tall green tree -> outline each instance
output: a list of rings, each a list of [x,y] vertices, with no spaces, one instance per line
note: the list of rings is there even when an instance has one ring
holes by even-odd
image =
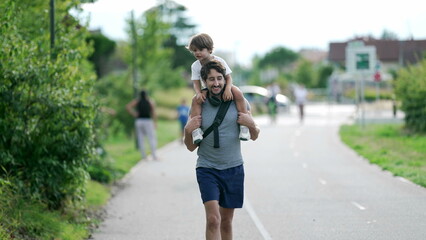
[[[258,85],[266,85],[272,82],[278,83],[282,89],[286,88],[289,80],[291,80],[291,76],[290,74],[293,63],[299,58],[299,55],[291,50],[281,46],[272,49],[263,56],[256,55],[252,60],[252,66],[249,71],[246,75],[249,84]]]
[[[166,89],[181,86],[185,83],[182,77],[182,70],[178,69],[173,69],[172,61],[172,57],[174,53],[173,49],[164,47],[164,44],[170,36],[169,31],[170,25],[162,21],[158,9],[152,8],[144,13],[142,17],[135,24],[136,29],[137,59],[137,64],[140,75],[138,80],[139,88],[145,88],[152,91],[162,88]],[[132,36],[132,32],[128,35]]]
[[[317,73],[318,78],[316,87],[319,88],[326,88],[328,83],[328,80],[331,75],[333,72],[333,67],[330,65],[321,65],[318,69],[318,75]]]
[[[169,33],[170,33],[169,37],[165,43],[165,47],[172,48],[174,51],[172,58],[174,68],[182,67],[188,72],[192,63],[195,60],[193,56],[185,47],[188,43],[190,37],[195,34],[196,25],[190,23],[190,19],[186,16],[187,8],[184,6],[171,0],[161,0],[156,8],[158,10],[162,20],[170,25]]]
[[[291,50],[284,47],[277,47],[266,53],[264,57],[260,59],[259,63],[258,63],[260,68],[265,68],[269,66],[277,69],[281,72],[292,63],[293,63],[299,58],[298,54]]]
[[[79,1],[73,0],[56,1],[55,48],[51,50],[49,24],[49,2],[44,0],[3,0],[0,4],[0,34],[1,38],[0,59],[0,178],[10,178],[19,194],[25,197],[39,199],[55,209],[61,208],[70,201],[78,200],[84,198],[84,186],[87,176],[86,168],[89,160],[95,158],[95,137],[94,121],[96,113],[96,102],[91,92],[95,77],[93,70],[86,59],[91,52],[91,48],[85,42],[87,31],[68,13],[72,9],[78,9]],[[50,57],[53,50],[55,58]]]
[[[313,64],[311,62],[304,59],[302,59],[298,62],[298,66],[295,71],[294,75],[295,75],[294,79],[299,83],[303,84],[307,87],[314,87],[316,86],[315,77],[315,73],[313,68]]]
[[[93,45],[94,50],[89,57],[89,59],[94,65],[98,78],[100,78],[108,73],[110,70],[108,63],[109,57],[114,53],[116,46],[116,42],[108,38],[100,32],[93,32],[88,36],[87,41]]]

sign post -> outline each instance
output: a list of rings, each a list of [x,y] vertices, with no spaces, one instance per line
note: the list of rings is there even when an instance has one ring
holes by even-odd
[[[362,41],[353,41],[355,42],[350,42],[346,48],[346,67],[347,71],[355,76],[356,80],[356,97],[357,111],[361,110],[361,121],[363,127],[365,123],[364,94],[364,87],[366,78],[374,73],[374,69],[376,65],[376,50],[375,46],[365,46]]]
[[[374,75],[374,80],[376,84],[376,101],[379,101],[380,99],[380,84],[381,78],[380,69],[380,65],[381,64],[377,63],[375,69],[376,67],[376,71]]]

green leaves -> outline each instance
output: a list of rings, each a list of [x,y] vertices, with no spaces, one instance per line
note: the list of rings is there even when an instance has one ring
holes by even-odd
[[[426,59],[417,64],[403,69],[398,73],[398,77],[395,81],[395,92],[398,98],[401,102],[401,107],[405,114],[405,119],[406,127],[412,131],[422,133],[426,133],[426,63]]]
[[[0,16],[0,22],[9,21],[7,25],[0,25],[2,36],[0,54],[0,127],[0,165],[11,175],[19,193],[46,202],[50,208],[60,209],[70,200],[82,198],[84,183],[87,178],[86,168],[89,160],[95,158],[94,147],[95,146],[93,121],[96,114],[96,102],[92,94],[95,75],[86,59],[91,50],[85,41],[87,33],[84,29],[76,29],[67,12],[70,6],[76,6],[76,1],[69,0],[58,3],[55,10],[56,21],[56,46],[54,50],[57,58],[53,61],[50,56],[49,30],[46,11],[48,5],[43,1],[19,1],[6,0],[1,6],[6,12]],[[5,174],[1,172],[0,178]]]
[[[180,68],[174,69],[172,60],[175,53],[173,49],[169,47],[165,47],[165,43],[170,39],[170,31],[171,25],[162,20],[164,17],[159,9],[153,8],[144,13],[141,19],[135,21],[129,20],[129,29],[135,28],[135,37],[131,32],[132,42],[136,42],[137,47],[132,50],[136,51],[135,60],[140,77],[137,84],[139,89],[142,88],[147,89],[151,92],[153,92],[157,89],[169,89],[175,87],[183,86],[186,83],[182,76],[183,71]]]

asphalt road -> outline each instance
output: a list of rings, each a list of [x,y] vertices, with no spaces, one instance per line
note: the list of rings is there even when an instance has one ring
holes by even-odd
[[[354,110],[353,106],[310,105],[306,107],[306,120],[301,125],[293,108],[289,114],[280,115],[274,125],[267,116],[255,118],[261,127],[261,135],[257,141],[243,142],[243,153],[245,160],[246,182],[246,196],[243,209],[237,210],[234,219],[234,239],[248,240],[321,239],[352,239],[393,240],[426,239],[426,189],[418,186],[404,179],[395,177],[371,164],[340,142],[338,135],[339,125],[348,121]],[[185,147],[178,142],[174,142],[159,150],[161,162],[148,161],[140,162],[119,185],[119,189],[106,208],[107,217],[93,235],[93,239],[102,240],[161,240],[171,239],[193,240],[204,239],[205,218],[203,206],[201,202],[195,177],[195,165],[196,153],[187,151]]]

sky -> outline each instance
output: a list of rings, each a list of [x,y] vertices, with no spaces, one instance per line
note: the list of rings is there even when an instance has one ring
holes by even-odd
[[[280,46],[296,51],[303,49],[316,49],[328,51],[329,42],[344,42],[356,36],[370,35],[379,38],[385,29],[396,34],[402,41],[411,38],[417,40],[426,39],[426,0],[389,0],[385,1],[363,0],[253,0],[174,0],[187,8],[187,16],[192,24],[197,25],[197,32],[207,33],[214,39],[214,46],[217,51],[230,51],[240,64],[250,64],[252,58],[256,55],[262,56],[274,48]],[[96,4],[83,4],[83,17],[88,20],[90,29],[101,29],[102,33],[113,40],[127,40],[125,19],[129,17],[132,9],[139,18],[143,12],[157,4],[157,0],[97,0]]]

